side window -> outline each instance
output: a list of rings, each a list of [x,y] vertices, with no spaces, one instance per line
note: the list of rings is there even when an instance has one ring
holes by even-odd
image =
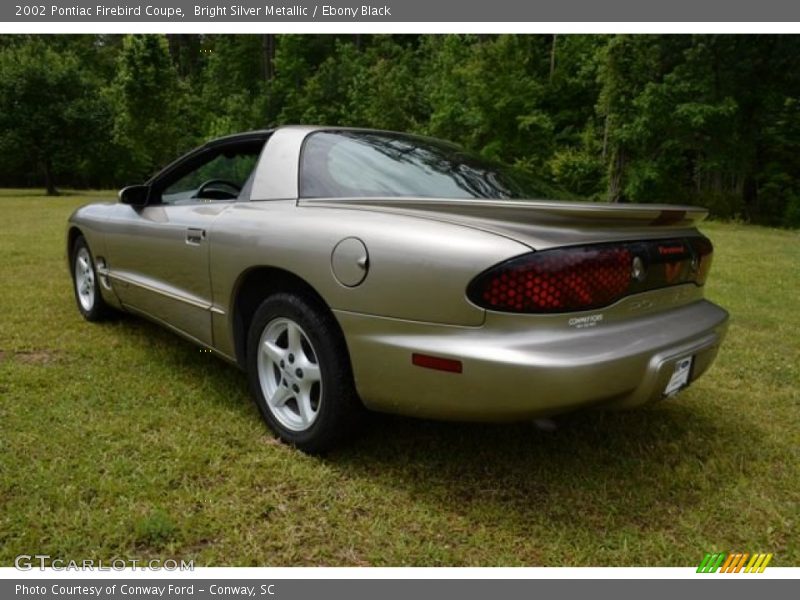
[[[220,149],[220,151],[203,156],[198,163],[191,164],[185,169],[181,169],[175,174],[176,179],[167,182],[161,193],[161,203],[170,205],[212,201],[223,201],[237,199],[245,186],[255,167],[263,142],[256,144],[250,143],[246,145]]]

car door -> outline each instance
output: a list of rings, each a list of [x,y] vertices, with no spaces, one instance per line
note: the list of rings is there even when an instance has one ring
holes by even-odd
[[[110,225],[106,240],[107,266],[112,285],[124,307],[156,319],[206,345],[213,345],[211,320],[212,290],[209,272],[210,246],[213,242],[215,219],[236,202],[255,165],[261,145],[250,143],[216,147],[192,156],[152,182],[147,206],[139,207],[118,204],[116,217]]]

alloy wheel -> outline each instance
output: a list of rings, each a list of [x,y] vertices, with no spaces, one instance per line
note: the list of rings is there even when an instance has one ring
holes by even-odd
[[[95,277],[90,255],[86,247],[80,247],[76,254],[75,263],[75,284],[79,302],[82,308],[87,312],[91,311],[95,302]]]
[[[308,430],[317,419],[323,397],[322,382],[318,355],[308,337],[299,324],[288,318],[280,317],[269,322],[264,329],[259,341],[257,361],[258,377],[262,392],[269,410],[278,422],[289,430],[300,432]]]

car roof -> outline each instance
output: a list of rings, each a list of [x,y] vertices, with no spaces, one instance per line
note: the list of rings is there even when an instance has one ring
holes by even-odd
[[[435,139],[439,142],[452,143],[445,140],[441,140],[424,135],[377,128],[343,126],[327,125],[309,125],[289,124],[271,128],[246,131],[223,136],[209,140],[197,149],[208,148],[235,142],[265,140],[278,130],[284,130],[289,129],[301,131],[307,134],[312,132],[325,131],[333,132],[340,131],[381,133],[398,135],[423,139]]]
[[[266,140],[275,130],[275,128],[271,129],[255,130],[231,134],[212,139],[206,142],[198,148],[208,148],[239,142]]]

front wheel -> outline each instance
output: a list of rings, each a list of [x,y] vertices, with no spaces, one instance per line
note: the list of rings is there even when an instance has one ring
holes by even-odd
[[[108,316],[111,311],[110,307],[105,303],[100,290],[94,261],[84,236],[78,236],[73,245],[71,266],[73,281],[73,289],[78,309],[83,317],[89,321],[98,321]]]
[[[255,313],[248,337],[247,373],[252,393],[266,422],[279,438],[305,452],[318,453],[328,450],[343,438],[354,432],[362,408],[354,387],[346,346],[336,323],[330,313],[299,295],[281,292],[266,299]]]

